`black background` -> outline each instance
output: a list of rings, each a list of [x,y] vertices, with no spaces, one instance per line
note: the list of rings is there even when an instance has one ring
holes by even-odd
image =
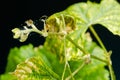
[[[13,35],[11,31],[12,29],[16,27],[20,27],[21,24],[24,24],[24,21],[29,20],[27,19],[38,20],[41,16],[45,15],[49,16],[54,13],[57,12],[61,11],[65,9],[70,5],[74,3],[76,3],[82,1],[87,2],[84,0],[47,0],[25,0],[23,1],[19,0],[13,1],[9,0],[5,0],[2,2],[0,2],[0,74],[4,73],[5,68],[7,60],[7,58],[10,48],[17,46],[25,45],[31,43],[35,46],[37,46],[43,43],[45,39],[41,36],[36,35],[38,34],[34,34],[30,35],[30,36],[26,42],[22,43],[15,39],[13,39]],[[113,51],[112,58],[111,56],[113,63],[113,67],[115,71],[116,77],[117,75],[117,80],[120,80],[120,75],[119,77],[120,71],[120,61],[119,63],[120,57],[120,37],[116,36],[115,36],[110,32],[106,29],[99,26],[101,25],[95,25],[95,28],[108,50],[112,50]],[[38,27],[41,29],[43,27],[43,23],[40,23],[40,25]],[[94,1],[96,0],[91,0]],[[95,38],[94,40],[96,41]],[[96,1],[97,3],[97,0]]]

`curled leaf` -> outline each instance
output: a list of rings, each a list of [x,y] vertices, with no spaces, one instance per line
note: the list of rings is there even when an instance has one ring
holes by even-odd
[[[16,28],[11,31],[14,33],[13,39],[14,38],[16,39],[20,37],[21,32],[19,28]]]
[[[30,32],[28,31],[23,30],[22,32],[21,30],[20,42],[22,42],[26,41]]]
[[[20,42],[23,42],[27,40],[28,36],[31,31],[31,30],[26,29],[22,30],[18,29],[20,28],[16,28],[11,31],[15,34],[14,35],[13,38],[18,39],[19,39]]]

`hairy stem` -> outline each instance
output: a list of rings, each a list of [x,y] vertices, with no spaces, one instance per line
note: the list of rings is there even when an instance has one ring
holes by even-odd
[[[111,76],[111,80],[116,80],[116,79],[113,68],[111,62],[110,55],[108,55],[107,49],[105,47],[102,41],[92,26],[89,27],[89,28],[97,40],[98,42],[105,52],[105,54],[107,58],[107,62],[110,73]]]

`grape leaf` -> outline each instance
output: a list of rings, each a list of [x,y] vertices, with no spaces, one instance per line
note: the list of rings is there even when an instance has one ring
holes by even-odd
[[[92,62],[84,67],[84,68],[79,71],[79,73],[77,73],[76,77],[78,78],[75,80],[109,80],[109,73],[107,69],[105,67],[107,64],[96,59],[92,58],[91,61]],[[88,32],[86,36],[87,36],[85,43],[84,41],[84,46],[87,51],[92,55],[96,56],[104,60],[106,60],[104,53],[104,50],[97,45],[96,43],[91,40],[89,35]]]
[[[120,17],[119,19],[120,15],[120,4],[115,0],[102,0],[99,5],[99,3],[95,3],[88,1],[87,3],[81,2],[83,3],[77,3],[70,6],[64,11],[68,12],[71,15],[75,17],[76,17],[78,25],[79,28],[80,26],[79,30],[82,26],[86,25],[86,29],[87,28],[92,25],[96,24],[100,24],[107,28],[110,31],[114,34],[116,35],[120,35]]]
[[[61,62],[56,54],[52,52],[49,50],[47,49],[50,47],[46,48],[45,46],[42,46],[37,48],[37,52],[40,53],[40,54],[45,56],[49,62],[51,66],[51,68],[54,72],[60,76],[61,76],[64,68],[64,63],[61,63]],[[43,58],[43,57],[42,56],[42,58]],[[58,70],[58,68],[59,68],[59,69]]]
[[[64,65],[63,64],[58,65],[59,61],[59,60],[56,59],[56,56],[51,54],[52,53],[46,52],[46,49],[45,49],[41,46],[37,48],[33,48],[33,45],[31,44],[28,45],[20,46],[22,47],[18,48],[16,47],[11,49],[10,52],[8,59],[9,59],[6,69],[6,74],[1,75],[3,76],[2,80],[3,79],[4,80],[4,76],[7,78],[7,75],[5,75],[10,73],[8,72],[10,72],[17,76],[17,79],[26,79],[24,80],[35,79],[35,80],[39,79],[37,80],[42,79],[48,79],[57,80],[53,78],[52,79],[52,75],[56,74],[50,69],[54,69],[53,70],[56,68],[54,67],[58,67],[62,66]],[[28,73],[25,71],[26,67],[30,68],[29,70],[34,71],[30,73]],[[59,71],[57,73],[61,74],[63,69],[63,66],[62,69],[59,69]],[[37,69],[32,66],[34,65],[31,65],[33,64],[38,67]],[[13,76],[9,77],[9,76],[8,74],[9,79],[11,79],[15,77]],[[57,64],[57,66],[55,66],[52,68],[52,66],[50,65],[54,65]],[[50,57],[48,57],[49,59],[50,61],[47,61],[49,60],[45,57],[48,56]],[[54,58],[57,60],[50,62],[51,60],[54,60]],[[53,73],[49,74],[49,72],[50,71]],[[23,73],[18,71],[24,71]],[[27,74],[22,74],[25,72]],[[39,66],[42,66],[40,69]],[[31,66],[33,67],[33,68],[31,68]],[[18,76],[21,75],[21,77]],[[47,55],[44,54],[46,53]],[[30,64],[28,63],[32,63],[31,64]],[[48,69],[49,71],[46,70]],[[23,77],[26,76],[28,77]],[[31,62],[29,62],[30,60]],[[44,73],[41,73],[42,72]]]
[[[61,78],[64,67],[65,61],[65,60],[69,61],[71,72],[73,73],[81,66],[84,61],[83,57],[85,56],[84,52],[76,47],[75,45],[65,38],[63,36],[65,35],[60,36],[56,35],[52,34],[54,35],[49,35],[46,39],[45,44],[41,47],[43,48],[37,48],[37,51],[33,50],[33,48],[29,48],[29,51],[26,51],[25,53],[23,52],[25,48],[22,49],[22,51],[18,50],[11,52],[11,56],[7,59],[9,60],[8,65],[10,68],[14,67],[10,65],[15,65],[14,68],[17,64],[17,67],[13,73],[14,74],[19,78],[22,79],[36,79],[34,80],[41,79],[49,79],[56,80]],[[83,2],[72,5],[65,10],[61,12],[54,14],[47,19],[46,21],[47,25],[46,28],[51,28],[47,30],[49,31],[64,32],[64,26],[69,26],[76,27],[76,29],[72,30],[74,31],[69,33],[69,29],[67,36],[68,36],[77,44],[82,48],[88,52],[88,54],[93,55],[100,58],[104,60],[106,60],[103,49],[100,48],[96,43],[91,40],[90,36],[86,36],[86,34],[84,34],[88,28],[92,25],[96,24],[100,24],[102,25],[112,32],[113,34],[120,35],[120,27],[119,29],[120,23],[120,18],[119,20],[120,14],[120,6],[118,2],[114,0],[103,0],[99,3],[95,3],[88,1],[85,3]],[[109,80],[109,73],[107,69],[105,68],[106,64],[106,63],[100,61],[92,57],[91,58],[91,62],[85,65],[82,69],[77,72],[75,76],[74,75],[75,80]],[[70,76],[70,74],[67,69],[65,73],[65,78]],[[14,56],[13,52],[14,53],[18,53],[16,52],[20,52],[20,53]],[[22,55],[27,55],[28,53],[28,57],[24,56]],[[29,53],[30,50],[33,53]],[[8,69],[8,67],[6,71],[10,71]],[[66,22],[59,21],[61,20],[62,20]],[[16,56],[19,58],[14,58]],[[70,25],[69,21],[71,21]],[[14,63],[12,62],[17,61]],[[66,55],[65,53],[66,50]]]
[[[0,80],[17,80],[17,78],[11,74],[8,73],[0,75]]]
[[[11,49],[8,56],[8,60],[6,68],[6,72],[10,72],[14,71],[17,65],[18,64],[23,61],[26,60],[26,59],[36,55],[39,55],[34,52],[32,44],[30,44],[28,45],[26,47],[26,45],[19,48],[18,47],[12,48]]]
[[[58,80],[59,78],[59,76],[52,71],[50,67],[48,67],[48,65],[43,61],[42,57],[38,56],[36,57],[32,57],[27,59],[23,62],[17,65],[17,67],[13,73],[11,74],[15,75],[18,79],[23,80]]]
[[[92,57],[91,63],[90,63],[87,65],[82,69],[75,75],[75,80],[99,80],[97,79],[102,80],[109,80],[109,73],[107,69],[105,68],[106,64],[106,63],[100,61],[93,58]],[[104,54],[104,50],[98,46],[95,42],[92,41],[92,38],[91,38],[89,33],[87,33],[83,36],[84,40],[84,41],[81,42],[81,38],[76,38],[79,39],[75,42],[81,46],[92,55],[93,55],[100,58],[104,60],[106,60],[106,58]],[[49,36],[49,38],[48,36],[44,45],[47,50],[46,51],[53,53],[60,56],[59,57],[63,56],[62,57],[63,61],[64,60],[64,56],[63,58],[64,53],[64,49],[63,44],[64,46],[64,40],[59,38],[58,36],[54,36],[54,39],[53,36]],[[80,63],[85,61],[81,59],[84,55],[77,54],[77,53],[81,53],[81,51],[74,46],[71,42],[67,40],[66,43],[66,51],[70,51],[68,53],[68,57],[66,58],[70,57],[71,59],[69,60],[71,71],[74,72],[78,67],[82,65],[82,63]],[[77,36],[74,36],[79,34],[75,33],[77,32],[70,34],[70,37],[74,39]],[[66,78],[69,74],[70,75],[68,72],[65,74]],[[71,51],[68,50],[72,49],[71,50]],[[61,54],[63,55],[58,55]],[[54,71],[57,72],[59,71]]]
[[[60,43],[60,44],[64,42],[60,41],[62,42],[59,42],[60,39],[58,38],[53,39],[55,42],[48,44],[44,44],[44,46],[42,46],[35,48],[31,48],[31,51],[35,53],[33,54],[39,54],[39,57],[38,55],[33,57],[32,56],[18,63],[17,67],[13,73],[13,74],[17,76],[17,78],[22,79],[28,80],[31,79],[37,80],[42,79],[50,79],[54,80],[61,79],[57,76],[59,75],[61,78],[64,67],[64,62],[61,63],[58,58],[56,54],[55,55],[55,51],[58,51],[59,53],[60,46],[55,46],[58,48],[54,48],[55,44]],[[104,68],[106,64],[100,61],[94,59],[93,58],[91,63],[87,65],[83,68],[74,76],[75,80],[97,80],[99,78],[100,80],[104,79],[105,80],[109,80],[109,75],[108,71]],[[101,58],[105,56],[103,54],[103,50],[92,41],[88,33],[87,35],[83,36],[86,38],[83,46],[89,53],[94,54],[96,57],[97,55]],[[69,61],[72,73],[73,72],[81,65],[81,62],[85,62],[80,59],[75,60]],[[70,74],[67,70],[65,76],[66,77],[70,75]],[[68,40],[67,43],[69,42],[69,47],[73,47],[73,46]],[[50,40],[46,40],[46,43],[50,41],[52,42],[52,40],[51,39],[47,38]],[[73,48],[74,52],[76,52],[76,48]],[[29,47],[31,45],[26,45],[26,47]],[[18,49],[18,51],[20,51],[19,49],[23,48],[24,46]],[[27,54],[29,54],[29,52],[24,53]],[[50,50],[54,50],[54,52],[52,51]],[[95,77],[90,77],[93,76]],[[58,39],[58,43],[57,41]],[[72,54],[71,56],[73,56]],[[47,46],[48,45],[50,46]],[[14,61],[13,62],[14,64]]]

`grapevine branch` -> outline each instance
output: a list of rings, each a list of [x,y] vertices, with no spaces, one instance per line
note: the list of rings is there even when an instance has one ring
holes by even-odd
[[[106,57],[109,70],[110,70],[111,80],[116,80],[116,79],[113,68],[112,67],[111,58],[110,60],[111,53],[107,52],[107,50],[104,45],[102,41],[92,26],[89,27],[91,31],[99,43],[101,47],[102,47],[105,52],[105,57]]]

